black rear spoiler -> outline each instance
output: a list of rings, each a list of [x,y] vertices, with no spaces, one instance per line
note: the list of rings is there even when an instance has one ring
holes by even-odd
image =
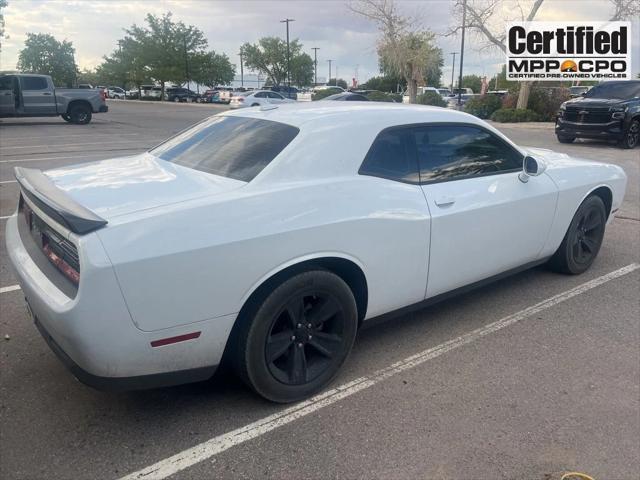
[[[78,234],[85,234],[103,227],[108,222],[83,206],[75,201],[62,190],[57,187],[41,170],[21,167],[15,167],[15,177],[21,188],[22,194],[30,200],[48,216],[71,231]]]

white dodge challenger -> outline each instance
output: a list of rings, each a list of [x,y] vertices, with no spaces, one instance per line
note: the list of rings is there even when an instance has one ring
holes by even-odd
[[[517,146],[491,126],[471,115],[438,108],[358,102],[311,103],[247,109],[212,116],[144,154],[45,171],[15,168],[21,191],[18,212],[7,221],[6,244],[36,326],[54,351],[80,380],[97,388],[126,389],[148,388],[208,379],[224,359],[259,394],[275,402],[297,401],[318,391],[334,377],[350,352],[359,326],[366,320],[407,307],[418,307],[501,276],[545,262],[560,273],[579,274],[589,268],[600,250],[606,224],[622,202],[627,178],[619,166],[573,159],[563,154]]]

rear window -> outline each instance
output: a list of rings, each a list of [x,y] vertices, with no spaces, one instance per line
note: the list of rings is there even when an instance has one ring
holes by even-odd
[[[167,141],[150,151],[153,155],[167,161],[208,173],[248,182],[256,176],[299,134],[299,128],[273,121],[250,118],[227,116],[216,116],[203,122]]]
[[[43,77],[27,76],[22,77],[22,85],[24,90],[44,90],[48,89],[48,84],[46,78]]]

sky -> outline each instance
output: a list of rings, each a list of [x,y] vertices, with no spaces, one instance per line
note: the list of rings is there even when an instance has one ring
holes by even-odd
[[[9,4],[5,11],[5,37],[0,54],[0,70],[14,70],[27,33],[49,33],[57,38],[72,41],[76,51],[76,60],[81,69],[94,68],[101,63],[102,57],[117,48],[117,40],[124,35],[123,29],[134,24],[143,25],[146,13],[160,14],[171,11],[176,19],[198,27],[206,34],[210,49],[226,54],[239,66],[238,49],[245,42],[254,42],[263,36],[285,36],[285,25],[279,21],[287,17],[296,20],[290,24],[290,37],[299,39],[313,59],[313,47],[318,47],[318,81],[327,77],[329,66],[327,60],[332,59],[332,75],[350,80],[356,76],[361,83],[379,73],[375,46],[378,35],[375,24],[352,13],[347,7],[347,0],[134,0],[8,0]],[[436,41],[444,52],[443,85],[451,82],[451,52],[460,52],[460,36],[445,36],[456,20],[452,13],[453,0],[397,0],[401,12],[420,18],[421,25],[437,34]],[[539,21],[608,20],[612,10],[609,0],[545,0],[536,17]],[[485,44],[478,35],[468,35],[465,41],[464,73],[491,76],[500,70],[505,55],[495,49],[482,48]],[[503,0],[501,16],[513,19],[520,15],[519,4],[527,11],[533,0]],[[632,70],[636,73],[640,71],[640,24],[637,18],[633,23]],[[503,29],[503,22],[492,27]]]

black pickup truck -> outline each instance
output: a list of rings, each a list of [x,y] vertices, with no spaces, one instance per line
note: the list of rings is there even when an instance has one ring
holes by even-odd
[[[571,143],[577,138],[597,138],[617,141],[622,148],[633,148],[640,143],[640,81],[636,80],[629,81],[613,81],[601,83],[583,94],[579,97],[563,103],[556,117],[555,132],[560,143]]]

